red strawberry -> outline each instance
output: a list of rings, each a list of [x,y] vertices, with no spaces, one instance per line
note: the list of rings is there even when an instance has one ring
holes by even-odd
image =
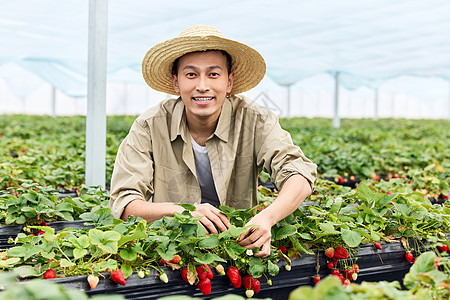
[[[344,182],[344,178],[341,176],[340,176],[337,178],[338,182],[338,183],[343,184]]]
[[[439,267],[441,263],[441,258],[440,257],[436,257],[434,262],[434,266],[437,268],[439,268]]]
[[[448,250],[448,246],[447,245],[443,245],[441,246],[437,246],[440,251],[443,252],[447,252]]]
[[[165,260],[161,258],[159,265],[162,266],[166,265],[169,261]]]
[[[44,279],[51,279],[56,278],[56,274],[54,270],[52,269],[48,269],[44,274]]]
[[[413,259],[414,258],[412,253],[408,251],[405,255],[406,260],[409,262],[411,262]]]
[[[353,182],[357,181],[356,180],[355,176],[350,176],[350,180]]]
[[[321,276],[317,275],[314,277],[314,283],[317,284],[319,283],[321,278],[319,277]]]
[[[335,257],[334,256],[331,260],[335,266],[336,264],[337,266],[338,261],[339,260]]]
[[[260,281],[258,279],[254,279],[252,282],[252,286],[251,287],[254,292],[257,293],[260,291]]]
[[[333,269],[334,265],[332,262],[330,262],[327,264],[327,268],[329,269]]]
[[[174,257],[171,261],[171,262],[176,264],[179,263],[181,259],[180,255],[176,254],[175,256],[174,254]]]
[[[340,271],[337,269],[333,269],[331,272],[332,275],[339,276],[340,275]]]
[[[382,249],[382,248],[381,244],[377,242],[376,244],[375,242],[375,247],[380,250]]]
[[[184,268],[181,273],[181,276],[184,281],[188,282],[188,276],[187,278],[188,270],[187,268]]]
[[[375,181],[379,181],[380,179],[381,178],[377,175],[375,175],[374,179]]]
[[[287,250],[285,246],[279,246],[278,249],[284,254],[288,253],[287,252]]]
[[[345,286],[349,286],[350,284],[350,280],[349,279],[345,279],[343,282],[343,283]]]
[[[392,191],[388,191],[387,194],[388,195],[390,195],[394,193]]]
[[[198,267],[197,268],[197,273],[201,281],[202,280],[206,278],[212,279],[213,278],[213,274],[212,271],[208,265],[204,264]]]
[[[252,284],[253,280],[256,280],[250,275],[246,275],[245,277],[244,275],[242,282],[243,280],[243,284],[245,288],[245,289],[250,290],[248,289],[252,289]]]
[[[325,250],[325,255],[329,258],[333,258],[335,254],[335,252],[334,248],[331,247]]]
[[[89,275],[87,278],[87,280],[91,288],[91,289],[95,289],[99,281],[99,278],[98,277],[93,275]]]
[[[342,247],[340,247],[340,246],[336,248],[335,253],[335,257],[338,259],[346,259],[348,258],[348,254],[347,250]]]
[[[125,286],[126,284],[126,283],[123,272],[120,270],[114,270],[111,274],[111,279],[116,283]]]
[[[442,198],[445,199],[445,200],[450,198],[450,195],[446,194],[448,195],[442,195]]]
[[[205,295],[209,295],[211,292],[211,282],[209,278],[205,278],[205,279],[200,280],[198,284],[197,285],[201,292]]]
[[[359,266],[356,264],[355,263],[352,267],[353,271],[354,269],[354,272],[358,273],[356,272],[359,272]]]
[[[396,173],[392,176],[395,178],[399,178],[400,177],[398,173]]]
[[[39,230],[36,235],[40,236],[38,235],[43,235],[46,233],[44,231],[40,230]]]
[[[237,284],[238,281],[240,276],[239,274],[239,270],[235,267],[230,267],[227,272],[227,276],[229,277],[230,281],[233,285]]]
[[[241,275],[238,275],[238,278],[236,283],[234,285],[232,282],[232,285],[236,288],[240,288],[242,284],[242,280]]]

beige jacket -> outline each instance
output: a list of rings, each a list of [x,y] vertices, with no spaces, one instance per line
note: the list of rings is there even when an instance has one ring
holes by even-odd
[[[303,153],[300,148],[294,145],[288,132],[282,129],[276,116],[268,110],[239,95],[227,97],[224,102],[215,132],[207,139],[206,143],[216,190],[221,204],[239,209],[252,207],[257,204],[257,184],[258,174],[263,170],[269,173],[275,186],[281,189],[285,181],[293,174],[301,174],[308,180],[312,188],[316,178],[316,166]],[[201,202],[201,192],[196,176],[194,157],[182,101],[178,98],[165,100],[158,105],[148,110],[135,120],[128,134],[119,147],[112,176],[110,205],[114,217],[119,218],[128,203],[136,199],[157,202],[188,203],[192,204]]]

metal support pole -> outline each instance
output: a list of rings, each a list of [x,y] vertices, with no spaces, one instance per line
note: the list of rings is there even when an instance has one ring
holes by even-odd
[[[100,186],[105,187],[106,159],[106,76],[107,38],[107,0],[89,0],[89,33],[88,56],[88,86],[86,130],[86,167],[85,174],[86,186]]]
[[[374,93],[375,94],[374,101],[375,110],[374,115],[374,120],[378,121],[379,104],[379,89],[377,88],[375,88]]]
[[[52,117],[56,117],[56,89],[53,85],[51,88],[51,115]]]
[[[339,108],[339,72],[336,72],[335,75],[335,88],[334,107],[334,113],[333,124],[332,122],[333,127],[338,128],[340,127]]]

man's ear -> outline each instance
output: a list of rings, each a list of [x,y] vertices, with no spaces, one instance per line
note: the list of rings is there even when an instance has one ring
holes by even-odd
[[[172,79],[174,90],[177,93],[179,93],[179,89],[177,75],[174,75],[173,73],[172,78]]]
[[[234,81],[234,73],[230,73],[228,76],[228,82],[227,93],[230,93],[232,89]]]

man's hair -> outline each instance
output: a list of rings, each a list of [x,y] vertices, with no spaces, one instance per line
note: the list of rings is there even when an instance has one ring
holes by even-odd
[[[212,51],[220,51],[226,58],[226,63],[228,74],[232,73],[231,72],[232,61],[231,57],[228,52],[227,52],[223,50],[207,50],[205,51],[200,51],[190,52],[193,53],[203,52]],[[180,57],[174,61],[172,68],[172,75],[178,75],[179,61]]]

